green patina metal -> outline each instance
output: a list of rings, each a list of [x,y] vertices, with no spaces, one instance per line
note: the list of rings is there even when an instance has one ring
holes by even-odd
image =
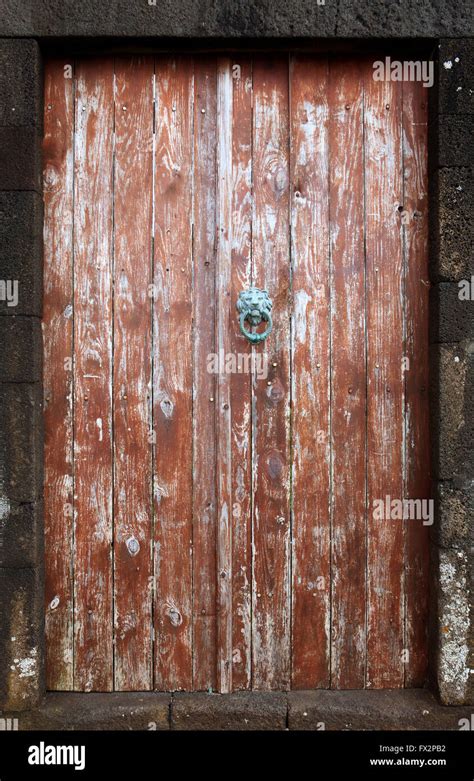
[[[253,344],[257,344],[264,341],[268,337],[272,330],[273,325],[271,316],[272,302],[267,291],[251,286],[246,290],[240,292],[236,305],[237,310],[240,314],[239,323],[241,333]],[[245,326],[246,322],[255,328],[262,322],[266,322],[268,325],[264,332],[260,333],[248,331]]]

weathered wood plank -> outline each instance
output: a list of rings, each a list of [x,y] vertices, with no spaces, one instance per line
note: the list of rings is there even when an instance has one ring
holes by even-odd
[[[154,309],[154,425],[156,436],[155,461],[155,566],[156,588],[155,611],[155,688],[162,690],[192,689],[192,359],[192,143],[193,63],[191,57],[171,58],[156,58],[155,248],[154,275],[156,298]]]
[[[217,687],[220,692],[225,693],[232,691],[232,467],[232,426],[230,402],[231,378],[225,367],[220,367],[216,379],[217,494],[217,551],[216,555],[217,577]],[[228,355],[231,350],[231,311],[230,288],[231,277],[230,260],[232,241],[231,207],[232,203],[232,120],[233,116],[231,60],[222,56],[217,63],[217,156],[216,179],[217,183],[216,224],[217,249],[216,256],[216,345],[218,355]]]
[[[428,309],[429,302],[428,241],[427,131],[427,91],[420,82],[404,82],[403,87],[403,126],[404,194],[402,221],[405,226],[405,274],[406,320],[405,425],[406,429],[405,452],[406,481],[404,494],[411,499],[428,499],[430,495],[430,458],[428,392],[429,382],[429,328]],[[405,666],[405,686],[422,686],[425,680],[427,667],[429,572],[429,527],[418,520],[408,520],[406,528],[406,561],[405,588],[406,610],[406,648],[408,656]]]
[[[151,517],[151,444],[149,440],[151,379],[151,304],[149,294],[151,279],[151,252],[153,101],[153,58],[120,57],[115,59],[115,155],[114,178],[114,331],[113,394],[114,446],[114,575],[115,689],[138,691],[152,689]]]
[[[254,202],[252,244],[255,283],[259,287],[268,289],[273,305],[273,332],[262,349],[267,351],[271,368],[267,382],[255,378],[253,487],[254,493],[253,544],[253,688],[288,690],[290,683],[290,375],[289,369],[290,333],[289,291],[290,279],[289,225],[288,84],[288,62],[286,57],[256,57],[253,67],[254,113],[253,126],[254,174]]]
[[[330,572],[330,442],[329,419],[330,344],[329,335],[329,284],[328,133],[328,62],[298,55],[292,60],[290,74],[291,157],[292,253],[293,326],[292,331],[293,506],[292,629],[292,688],[329,687]]]
[[[44,349],[45,443],[44,483],[46,568],[45,579],[46,684],[48,689],[72,690],[73,686],[73,408],[73,264],[72,258],[73,190],[74,86],[71,61],[50,59],[45,65],[45,100],[43,158],[44,172],[44,299],[43,322]]]
[[[216,578],[216,444],[215,405],[216,389],[215,376],[208,371],[208,357],[215,352],[216,305],[215,301],[216,239],[216,126],[217,74],[215,57],[201,57],[195,60],[194,89],[194,244],[193,249],[194,283],[193,311],[194,325],[193,374],[193,657],[193,689],[198,690],[216,689],[217,671]]]
[[[366,390],[365,345],[363,145],[363,82],[359,63],[342,59],[330,64],[329,105],[330,190],[331,290],[331,438],[332,456],[331,479],[332,503],[332,559],[331,564],[332,608],[331,688],[364,688],[366,635],[365,631],[366,541]]]
[[[404,614],[403,609],[403,520],[395,518],[378,518],[374,502],[390,498],[401,500],[403,496],[403,377],[402,366],[404,327],[403,314],[403,274],[402,233],[398,208],[402,203],[401,86],[399,82],[380,82],[373,79],[372,61],[368,61],[365,68],[365,159],[367,286],[367,362],[368,534],[367,566],[368,578],[367,641],[367,686],[377,688],[395,688],[403,685]]]
[[[201,689],[208,690],[422,686],[427,664],[428,528],[419,521],[374,516],[374,500],[429,497],[427,206],[426,94],[419,83],[374,82],[372,60],[293,58],[259,55],[253,65],[248,57],[161,57],[156,60],[156,138],[153,144],[153,58],[118,57],[103,58],[78,62],[75,79],[67,79],[66,61],[48,62],[45,76],[45,443],[47,680],[49,688],[91,690]],[[269,377],[226,368],[224,355],[251,357],[252,349],[239,331],[235,308],[238,293],[252,283],[270,290],[275,328],[267,343],[252,350],[268,359]],[[217,375],[210,368],[210,355],[218,353]]]
[[[247,370],[232,375],[231,391],[232,431],[231,454],[232,458],[233,590],[233,690],[250,688],[251,678],[251,580],[252,574],[251,545],[251,374]],[[252,66],[249,58],[239,56],[234,64],[240,67],[239,77],[233,80],[232,164],[233,168],[232,197],[232,236],[230,280],[232,318],[230,325],[231,350],[235,356],[242,356],[243,367],[248,367],[252,352],[250,344],[240,333],[236,315],[235,306],[240,291],[248,288],[251,283],[252,173]]]
[[[75,583],[74,606],[75,626],[74,683],[77,690],[111,690],[113,685],[112,545],[112,286],[113,136],[114,107],[112,59],[93,58],[79,62],[76,69],[75,194],[74,201],[74,330],[75,370],[74,389],[75,553]]]

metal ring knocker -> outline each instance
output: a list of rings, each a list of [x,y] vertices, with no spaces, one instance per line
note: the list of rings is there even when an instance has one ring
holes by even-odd
[[[240,314],[239,323],[241,333],[253,344],[257,344],[265,340],[271,332],[273,326],[271,314],[272,302],[267,291],[251,286],[248,290],[240,292],[237,302],[236,307]],[[251,326],[256,327],[262,322],[269,324],[263,333],[250,332],[245,327],[245,322],[248,322]]]

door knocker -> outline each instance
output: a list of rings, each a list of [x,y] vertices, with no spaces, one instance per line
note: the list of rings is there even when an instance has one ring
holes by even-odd
[[[253,344],[259,343],[265,340],[272,331],[272,319],[271,314],[272,302],[267,291],[251,286],[246,290],[240,292],[237,302],[236,307],[240,314],[239,323],[241,333]],[[268,324],[266,330],[262,333],[250,332],[245,327],[245,321],[254,327],[258,326],[263,320]]]

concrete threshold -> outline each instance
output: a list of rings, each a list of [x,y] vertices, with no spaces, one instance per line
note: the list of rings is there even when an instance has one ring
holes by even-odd
[[[408,690],[360,691],[347,691],[241,692],[223,695],[200,692],[196,693],[48,693],[38,709],[28,711],[1,713],[3,717],[18,718],[18,730],[240,730],[429,730],[456,731],[472,723],[472,706],[441,706],[428,690],[412,689]]]

